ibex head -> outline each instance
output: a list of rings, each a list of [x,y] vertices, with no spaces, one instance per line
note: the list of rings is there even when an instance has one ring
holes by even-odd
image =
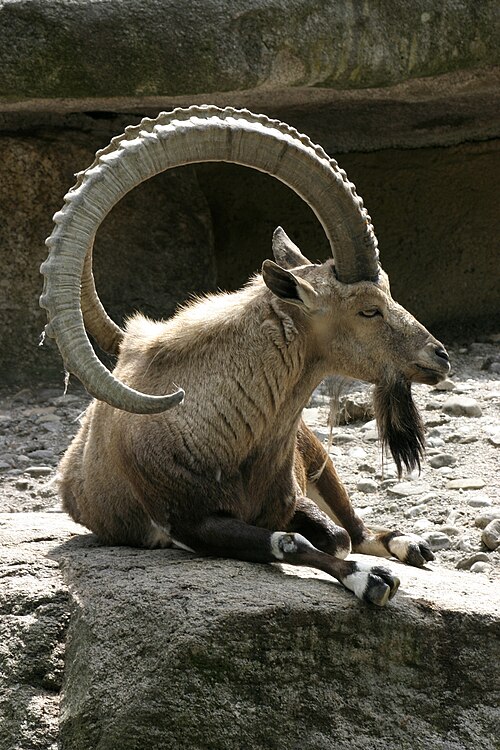
[[[422,441],[422,427],[410,395],[411,382],[437,383],[450,369],[445,349],[410,314],[391,299],[387,277],[379,266],[377,244],[369,216],[343,170],[319,147],[287,125],[247,111],[204,106],[160,114],[155,120],[145,119],[137,126],[128,128],[97,155],[93,164],[78,176],[77,184],[66,196],[66,206],[54,216],[56,227],[47,242],[51,253],[41,268],[46,280],[41,303],[48,313],[47,333],[56,338],[67,370],[76,374],[91,394],[118,408],[137,413],[158,413],[178,404],[184,396],[182,389],[168,396],[152,396],[137,392],[115,378],[97,359],[87,337],[85,326],[105,349],[117,351],[123,331],[108,318],[96,296],[91,265],[93,238],[103,218],[123,195],[144,180],[164,170],[186,164],[209,161],[222,161],[245,165],[273,175],[297,192],[311,207],[324,227],[334,258],[320,265],[312,265],[279,228],[274,237],[275,262],[264,262],[263,279],[273,294],[308,319],[307,333],[316,362],[321,362],[325,374],[336,372],[375,383],[377,411],[383,438],[392,450],[399,467],[418,465]]]
[[[374,401],[376,414],[383,444],[390,448],[400,474],[403,465],[410,470],[419,465],[424,443],[423,425],[411,395],[411,382],[435,385],[448,374],[450,368],[447,350],[410,313],[392,299],[387,275],[380,267],[377,279],[345,283],[340,282],[333,259],[317,265],[311,263],[279,227],[274,234],[273,248],[276,262],[264,261],[263,278],[270,290],[283,301],[299,308],[308,319],[308,337],[316,356],[324,359],[325,373],[334,372],[376,384]]]

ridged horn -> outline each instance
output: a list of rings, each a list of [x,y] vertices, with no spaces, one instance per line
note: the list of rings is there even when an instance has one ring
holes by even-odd
[[[97,339],[109,334],[108,346],[116,348],[122,332],[107,316],[96,295],[91,268],[91,252],[96,231],[109,211],[125,194],[145,180],[170,168],[202,162],[228,162],[250,167],[274,176],[292,189],[309,204],[325,230],[335,259],[337,278],[344,283],[376,279],[379,273],[377,242],[367,213],[344,171],[306,136],[280,122],[242,110],[209,106],[194,106],[161,114],[155,119],[144,118],[139,125],[128,127],[125,133],[112,139],[108,147],[98,152],[92,165],[77,176],[77,182],[65,197],[65,205],[54,217],[55,227],[47,242],[50,254],[40,269],[45,278],[40,304],[48,313],[46,333],[56,339],[67,370],[77,375],[91,395],[118,408],[137,413],[155,413],[163,411],[180,402],[184,394],[181,390],[167,396],[152,396],[135,391],[117,380],[98,360],[85,331],[80,303],[81,285],[84,281],[84,305],[87,325],[96,332]]]

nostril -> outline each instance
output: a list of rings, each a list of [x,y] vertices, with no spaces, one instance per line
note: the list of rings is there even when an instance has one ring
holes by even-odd
[[[443,346],[437,346],[435,349],[435,354],[439,357],[443,359],[447,362],[449,362],[449,356],[447,352],[444,348]]]

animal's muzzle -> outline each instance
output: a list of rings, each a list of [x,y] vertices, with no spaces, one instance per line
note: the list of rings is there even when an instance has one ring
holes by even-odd
[[[450,368],[449,356],[446,350],[440,342],[432,338],[424,346],[418,359],[414,364],[415,369],[411,380],[432,385],[436,384],[445,378],[449,374]]]

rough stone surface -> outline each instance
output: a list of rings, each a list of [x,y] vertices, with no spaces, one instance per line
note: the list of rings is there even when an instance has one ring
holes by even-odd
[[[459,3],[449,0],[432,7],[423,0],[407,3],[373,2],[353,4],[344,0],[332,3],[318,3],[313,0],[189,0],[181,4],[162,0],[116,0],[105,3],[52,0],[18,0],[14,3],[3,3],[0,9],[0,33],[4,41],[0,55],[0,90],[5,99],[166,96],[249,89],[310,86],[356,88],[397,83],[413,78],[493,66],[499,59],[494,33],[495,5],[493,0]]]
[[[0,649],[0,750],[56,750],[58,736],[59,706],[63,675],[66,633],[70,612],[70,597],[57,562],[52,553],[80,528],[60,514],[21,513],[13,515],[1,513],[0,520]]]
[[[93,750],[176,747],[185,750],[281,747],[285,725],[288,747],[366,749],[432,747],[441,750],[475,750],[479,736],[484,750],[495,750],[498,715],[498,678],[484,672],[484,664],[494,663],[498,649],[500,606],[497,589],[483,578],[436,569],[421,571],[389,563],[403,580],[399,593],[384,611],[365,606],[324,575],[306,569],[197,558],[186,553],[99,547],[90,534],[68,537],[79,528],[57,513],[37,514],[6,514],[2,517],[3,564],[15,573],[4,593],[13,611],[22,601],[24,616],[12,615],[10,621],[30,634],[29,660],[18,639],[3,641],[7,684],[12,687],[3,694],[4,717],[13,712],[2,731],[0,747],[54,749],[57,738],[55,716],[40,698],[12,709],[23,690],[45,698],[43,680],[50,682],[49,695],[55,709],[60,688],[64,633],[69,615],[59,743],[62,750]],[[39,612],[49,610],[52,619],[41,621]],[[62,564],[65,586],[55,562]],[[35,560],[36,578],[28,574]]]
[[[495,520],[500,519],[500,506],[495,506],[497,507],[492,507],[482,513],[475,518],[475,525],[480,528],[484,529],[488,524]]]
[[[370,493],[375,492],[378,488],[377,482],[371,479],[365,479],[360,480],[357,484],[357,489],[361,492],[366,493]]]
[[[429,485],[423,482],[415,481],[416,482],[408,481],[402,481],[388,488],[389,494],[404,497],[421,494],[428,491],[431,487]]]

